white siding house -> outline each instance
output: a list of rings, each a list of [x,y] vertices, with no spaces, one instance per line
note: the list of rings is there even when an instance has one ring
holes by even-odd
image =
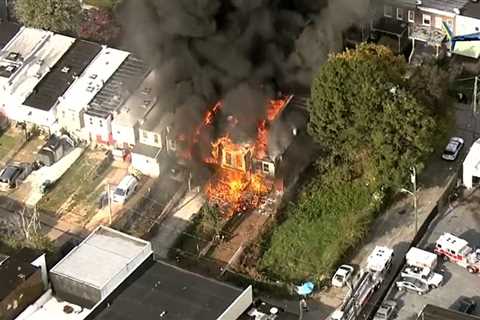
[[[132,166],[144,174],[153,177],[157,177],[161,172],[162,168],[167,160],[169,135],[169,130],[174,120],[174,116],[172,113],[166,112],[157,104],[156,104],[141,125],[139,131],[139,142],[132,151]]]
[[[38,83],[50,72],[53,67],[71,46],[75,42],[75,38],[50,33],[44,42],[36,48],[39,48],[31,54],[28,59],[29,62],[24,64],[23,69],[11,84],[7,93],[7,99],[6,113],[8,117],[16,121],[23,121],[35,124],[39,126],[49,128],[54,127],[56,120],[56,115],[55,108],[48,110],[39,109],[24,104],[25,100],[33,93]]]
[[[84,116],[84,112],[88,105],[94,98],[97,93],[101,90],[107,81],[119,67],[129,54],[128,52],[106,47],[104,46],[102,50],[85,70],[63,95],[59,100],[59,104],[57,108],[57,117],[59,122],[59,126],[67,130],[78,137],[87,140],[89,131],[84,130],[85,126],[84,119],[90,124],[90,118]]]
[[[144,80],[138,89],[127,100],[121,107],[117,115],[116,113],[112,125],[112,132],[115,143],[120,147],[126,147],[135,145],[140,140],[138,139],[140,122],[143,122],[145,118],[152,109],[156,102],[157,91],[155,89],[158,87],[157,82],[156,71],[152,71]]]

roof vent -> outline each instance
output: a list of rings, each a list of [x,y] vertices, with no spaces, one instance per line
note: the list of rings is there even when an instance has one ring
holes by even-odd
[[[61,70],[62,73],[68,73],[70,71],[70,67],[68,66],[64,66]]]
[[[422,5],[422,0],[417,0],[416,3],[418,5]]]
[[[459,15],[460,13],[460,9],[458,8],[454,8],[453,11],[455,14]]]

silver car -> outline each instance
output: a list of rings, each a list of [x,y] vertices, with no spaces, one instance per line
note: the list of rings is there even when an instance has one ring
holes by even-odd
[[[383,302],[377,311],[373,319],[374,320],[388,320],[392,319],[396,309],[397,305],[398,304],[394,301],[392,300],[388,300]]]
[[[428,292],[429,291],[429,287],[428,286],[425,282],[415,278],[409,277],[403,277],[401,280],[396,282],[396,285],[399,291],[404,291],[404,290],[416,292],[417,294],[422,295]]]
[[[442,159],[449,161],[454,161],[458,156],[464,144],[464,140],[462,138],[458,137],[451,137],[442,155]]]

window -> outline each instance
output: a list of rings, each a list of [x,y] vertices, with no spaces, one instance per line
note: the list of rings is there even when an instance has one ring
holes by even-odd
[[[99,120],[99,126],[102,127],[103,127],[103,121],[101,120]]]
[[[413,10],[409,10],[408,13],[408,21],[411,22],[415,22],[415,12]]]
[[[397,8],[396,10],[396,14],[397,20],[403,20],[404,18],[403,13],[403,9],[401,8]]]
[[[148,135],[146,131],[142,131],[142,135],[144,139],[147,139],[148,137]]]
[[[431,16],[429,15],[423,14],[423,17],[422,21],[423,25],[428,26],[432,25],[431,24]]]
[[[157,143],[159,142],[159,139],[158,134],[154,134],[154,142]]]
[[[385,5],[384,8],[384,16],[387,17],[392,17],[393,13],[393,8],[391,6]]]
[[[61,115],[62,113],[62,118],[66,119],[64,118],[66,118],[66,114],[64,110],[62,110]]]
[[[93,118],[91,117],[89,117],[89,121],[90,125],[93,125]]]
[[[232,166],[232,157],[231,153],[228,153],[228,151],[225,155],[225,163],[230,166]]]
[[[265,162],[263,162],[262,165],[262,171],[265,173],[269,173],[270,171],[269,164]]]

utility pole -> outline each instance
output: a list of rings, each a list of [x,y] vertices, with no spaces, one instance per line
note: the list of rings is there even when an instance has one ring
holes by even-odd
[[[473,103],[473,108],[474,116],[476,115],[477,109],[477,103],[478,85],[478,76],[475,76],[474,85]]]
[[[417,200],[417,196],[416,173],[416,169],[413,165],[410,169],[410,178],[413,188],[413,192],[409,190],[404,188],[400,189],[401,192],[407,193],[412,196],[413,200],[414,213],[415,217],[415,235],[417,234],[418,230],[418,217]]]
[[[111,196],[110,187],[110,183],[107,183],[107,197],[108,201],[109,219],[109,225],[113,224],[112,223],[112,213]]]

